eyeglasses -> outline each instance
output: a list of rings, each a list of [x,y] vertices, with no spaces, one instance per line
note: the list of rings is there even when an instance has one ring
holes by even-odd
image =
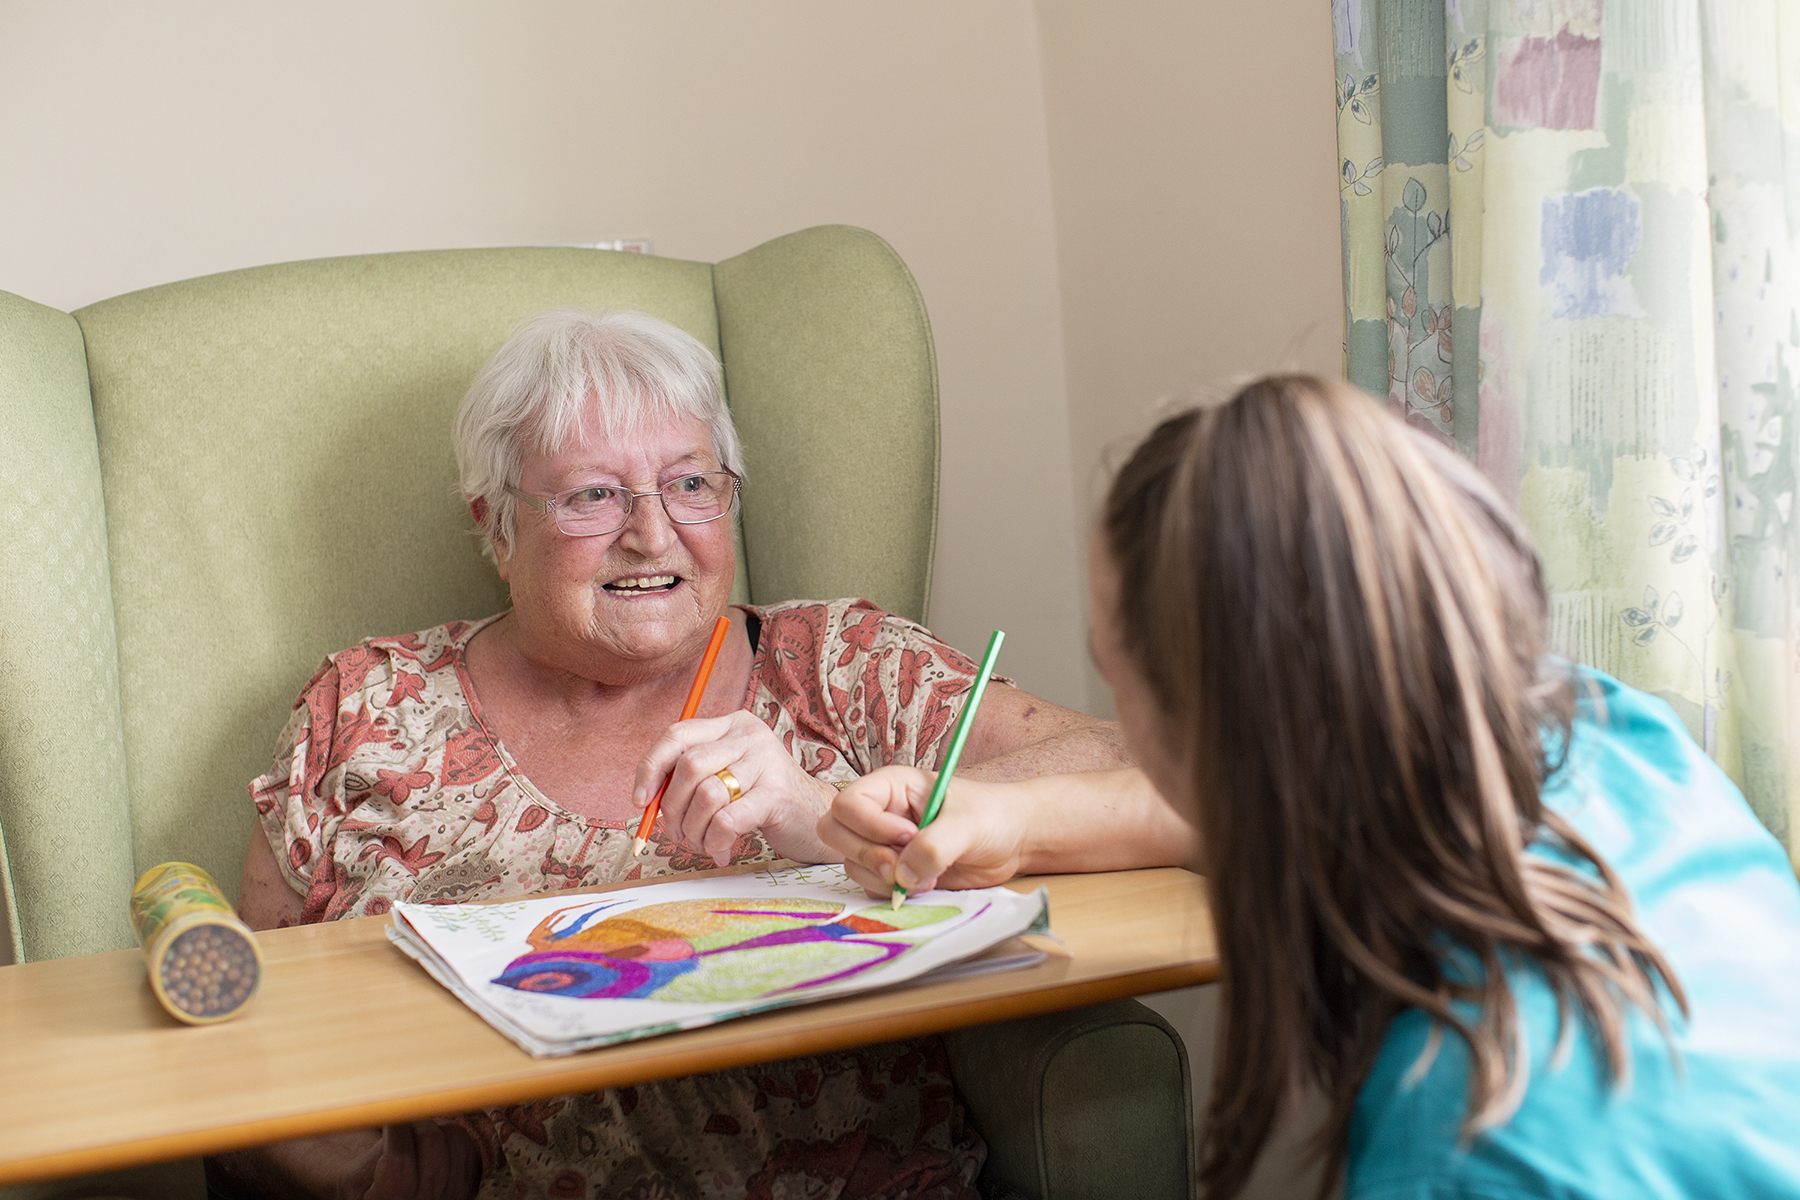
[[[627,524],[636,498],[658,495],[671,522],[680,525],[697,525],[717,520],[732,512],[742,483],[735,471],[725,470],[684,475],[666,482],[655,491],[635,492],[621,486],[591,485],[563,491],[550,498],[539,497],[507,484],[504,490],[540,513],[551,516],[560,532],[571,537],[598,536],[616,532]]]

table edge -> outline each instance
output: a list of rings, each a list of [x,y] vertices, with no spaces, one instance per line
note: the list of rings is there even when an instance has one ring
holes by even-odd
[[[713,1045],[669,1056],[647,1071],[642,1063],[627,1071],[607,1066],[603,1053],[585,1070],[522,1077],[516,1081],[398,1096],[248,1123],[214,1127],[12,1160],[0,1165],[0,1186],[38,1182],[231,1151],[278,1141],[372,1126],[448,1116],[478,1108],[525,1103],[554,1096],[728,1069],[805,1054],[826,1052],[1055,1012],[1213,982],[1220,972],[1217,958],[1005,995],[958,1002],[950,1006],[871,1015],[803,1034],[753,1035],[723,1048]]]

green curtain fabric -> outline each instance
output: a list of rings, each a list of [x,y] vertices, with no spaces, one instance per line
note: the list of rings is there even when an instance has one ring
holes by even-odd
[[[1334,0],[1348,377],[1454,443],[1515,500],[1546,561],[1555,649],[1666,699],[1800,862],[1800,595],[1788,577],[1800,515],[1793,512],[1800,444],[1795,388],[1800,341],[1800,0]]]

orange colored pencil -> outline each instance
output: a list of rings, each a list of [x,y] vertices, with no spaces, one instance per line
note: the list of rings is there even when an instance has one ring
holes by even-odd
[[[694,718],[730,625],[730,618],[722,616],[717,620],[679,719],[683,721]],[[660,809],[660,803],[672,777],[672,772],[664,779],[645,811],[633,841],[633,856],[640,857],[648,846],[649,835]]]

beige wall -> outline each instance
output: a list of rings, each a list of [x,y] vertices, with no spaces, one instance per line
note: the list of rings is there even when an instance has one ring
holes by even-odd
[[[932,623],[951,641],[976,651],[996,625],[1010,632],[1004,669],[1048,697],[1079,706],[1087,696],[1074,545],[1056,265],[1035,14],[1027,0],[921,0],[892,6],[820,0],[452,3],[435,0],[317,0],[300,6],[169,0],[158,4],[0,2],[0,287],[63,309],[157,282],[274,261],[399,249],[577,242],[649,234],[659,254],[714,261],[796,228],[833,221],[867,227],[887,238],[916,273],[933,322],[941,371],[945,461]]]
[[[1103,458],[1116,462],[1148,427],[1156,400],[1188,388],[1228,383],[1235,376],[1294,366],[1334,374],[1341,371],[1342,322],[1331,23],[1323,0],[1265,0],[1255,5],[1152,0],[1097,4],[1089,0],[1038,0],[1062,295],[1076,504],[1084,525],[1104,483]],[[1110,698],[1096,674],[1090,681],[1091,711],[1110,712]]]
[[[245,6],[221,0],[171,0],[158,4],[0,0],[0,287],[64,309],[155,283],[270,261],[411,248],[582,242],[647,233],[663,255],[716,260],[807,224],[840,221],[875,229],[894,244],[918,277],[934,322],[942,374],[945,458],[933,622],[950,640],[975,648],[995,625],[1009,629],[1006,669],[1051,698],[1104,713],[1111,701],[1085,662],[1080,558],[1098,463],[1141,429],[1151,400],[1186,385],[1290,363],[1336,371],[1340,330],[1329,26],[1309,0],[1232,5],[1153,0],[997,0],[848,5],[832,0],[770,0],[754,5],[647,0],[533,0],[512,4],[324,0],[304,6]]]

